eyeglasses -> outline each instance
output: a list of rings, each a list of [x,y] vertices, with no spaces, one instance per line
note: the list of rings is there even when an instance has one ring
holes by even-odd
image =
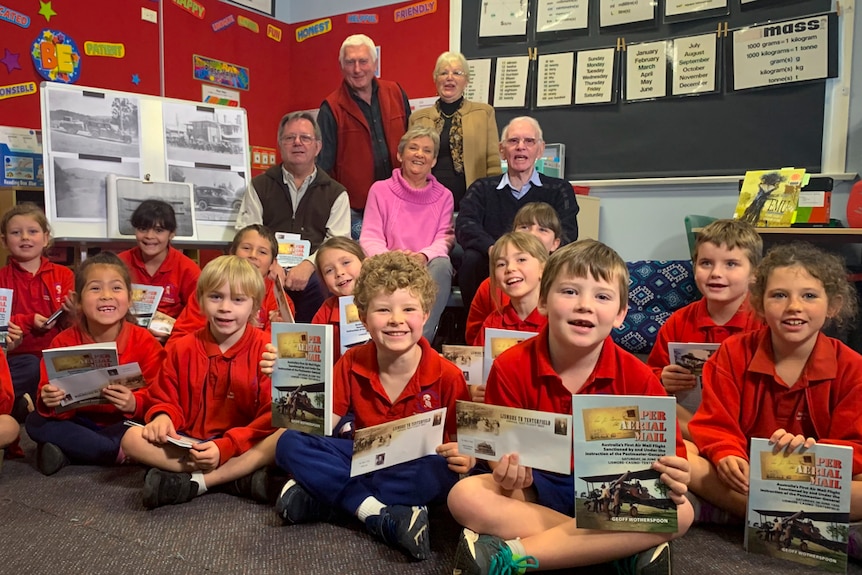
[[[437,72],[437,76],[441,78],[451,76],[458,78],[463,77],[467,74],[461,70],[455,70],[453,71],[441,71]]]
[[[303,145],[307,145],[315,141],[315,137],[311,135],[305,134],[286,134],[282,136],[281,141],[286,142],[294,142],[298,138]]]
[[[509,146],[514,147],[518,147],[521,142],[523,142],[524,146],[530,148],[536,145],[540,141],[536,138],[530,137],[518,138],[520,137],[512,137],[505,140],[505,143]]]

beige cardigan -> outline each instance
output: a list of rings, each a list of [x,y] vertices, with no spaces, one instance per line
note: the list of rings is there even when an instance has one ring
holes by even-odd
[[[461,117],[463,133],[463,159],[466,184],[468,188],[477,179],[501,174],[501,164],[499,146],[499,134],[497,129],[493,107],[483,103],[472,102],[465,99],[461,107],[457,112]],[[436,120],[440,115],[435,105],[412,113],[409,120],[409,126],[422,125],[434,129]]]

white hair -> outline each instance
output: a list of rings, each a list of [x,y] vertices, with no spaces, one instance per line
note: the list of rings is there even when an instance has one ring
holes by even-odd
[[[537,135],[537,140],[543,141],[543,132],[538,122],[534,117],[527,116],[514,117],[503,129],[501,136],[501,143],[507,139],[509,127],[510,128],[514,122],[527,122],[533,127]]]
[[[366,35],[362,34],[356,34],[347,37],[342,43],[339,54],[339,64],[343,64],[347,47],[351,47],[366,46],[369,51],[371,62],[376,64],[377,58],[377,54],[376,47],[372,39]]]

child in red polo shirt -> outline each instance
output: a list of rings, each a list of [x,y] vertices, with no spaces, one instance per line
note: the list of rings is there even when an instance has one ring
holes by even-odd
[[[142,416],[146,408],[146,387],[133,391],[120,384],[109,385],[100,392],[107,403],[83,406],[66,411],[56,411],[66,394],[63,389],[50,383],[43,358],[36,410],[28,415],[25,424],[28,435],[37,443],[36,466],[44,475],[52,475],[69,463],[108,465],[124,463],[126,459],[121,448],[121,439],[126,430],[125,420]],[[131,280],[127,268],[114,253],[102,252],[85,260],[75,273],[75,291],[77,295],[77,325],[63,331],[53,339],[49,347],[54,348],[100,343],[115,342],[119,364],[138,363],[145,382],[149,385],[155,384],[159,377],[165,355],[162,347],[148,331],[130,321]]]
[[[524,232],[511,232],[504,235],[496,241],[489,256],[491,270],[490,274],[492,292],[500,289],[510,300],[505,306],[501,306],[484,320],[482,327],[472,345],[485,345],[485,329],[492,328],[537,332],[546,324],[546,317],[538,312],[539,290],[543,270],[548,258],[548,252],[540,240],[531,234]]]
[[[19,423],[10,415],[14,402],[14,392],[10,373],[5,354],[0,353],[0,470],[2,468],[6,447],[17,441],[19,434]]]
[[[195,262],[170,245],[177,229],[176,215],[171,205],[163,201],[150,199],[142,202],[134,211],[130,219],[138,245],[118,254],[129,269],[133,283],[164,287],[164,292],[158,306],[158,311],[177,319],[189,297],[193,294],[201,270]],[[153,334],[162,341],[167,338],[162,334]]]
[[[293,474],[293,479],[286,484],[277,502],[276,511],[287,524],[301,523],[328,518],[336,508],[358,517],[373,536],[419,560],[430,558],[427,504],[444,498],[461,473],[467,472],[473,463],[469,457],[459,455],[455,441],[455,400],[470,400],[461,370],[437,354],[422,336],[422,330],[434,302],[437,288],[426,267],[402,252],[388,252],[365,260],[354,291],[355,303],[371,338],[366,344],[352,348],[339,360],[334,373],[334,421],[350,413],[354,414],[356,428],[363,428],[443,407],[448,407],[444,443],[436,448],[437,454],[357,477],[350,477],[353,440],[336,437],[323,437],[287,430],[278,442],[276,460],[279,467]]]
[[[332,295],[322,305],[312,319],[312,324],[328,324],[333,326],[333,361],[337,362],[341,358],[340,345],[340,322],[339,297],[352,295],[361,269],[362,263],[366,256],[359,243],[349,238],[336,236],[325,241],[317,251],[316,260],[317,271]]]
[[[732,335],[762,328],[761,320],[748,304],[749,287],[754,279],[754,271],[762,257],[762,239],[751,224],[738,220],[717,220],[704,227],[697,237],[693,257],[695,282],[703,298],[675,312],[659,330],[656,342],[648,358],[647,363],[671,395],[692,390],[697,384],[697,378],[690,370],[680,365],[669,363],[668,342],[697,343],[720,343]],[[678,403],[677,416],[684,438],[690,440],[688,425],[693,413]]]
[[[554,252],[560,245],[562,236],[562,227],[557,212],[551,205],[544,202],[531,202],[526,204],[516,213],[511,231],[521,231],[529,233],[539,238],[549,254]],[[474,342],[482,328],[483,321],[495,311],[495,301],[502,307],[509,303],[508,297],[502,290],[496,289],[492,298],[489,275],[480,285],[471,303],[465,326],[465,342]]]
[[[274,292],[275,282],[268,277],[269,271],[278,254],[278,242],[273,233],[265,226],[253,223],[237,232],[229,248],[229,254],[248,260],[261,274],[264,279],[265,291],[263,302],[251,323],[268,333],[271,321],[281,321],[278,311],[278,303]],[[207,325],[207,320],[202,310],[196,293],[192,293],[185,308],[177,319],[170,336],[171,341],[199,330]],[[284,295],[291,312],[295,313],[294,303],[286,293]]]
[[[123,439],[123,450],[136,460],[152,467],[145,476],[142,494],[144,507],[153,508],[163,505],[184,503],[214,487],[246,477],[272,462],[278,433],[271,425],[271,378],[261,371],[259,362],[270,336],[247,325],[263,301],[264,287],[259,271],[248,262],[236,256],[220,256],[206,265],[198,282],[197,293],[207,319],[207,326],[170,344],[162,376],[149,392],[149,408],[145,414],[146,427],[130,428]],[[168,443],[167,438],[194,437],[195,444],[188,450]],[[264,501],[267,495],[248,493]]]
[[[604,532],[577,528],[574,519],[574,477],[538,471],[519,465],[518,453],[507,454],[491,465],[493,472],[464,479],[452,488],[448,501],[453,516],[465,527],[456,553],[454,573],[522,573],[526,568],[559,569],[595,564],[630,557],[636,572],[670,573],[670,549],[666,542],[685,533],[692,522],[693,511],[685,496],[690,473],[682,438],[677,431],[677,455],[660,457],[654,464],[678,509],[678,533]],[[613,328],[622,325],[627,309],[628,273],[624,262],[614,250],[594,240],[583,240],[558,249],[548,260],[541,283],[540,308],[548,317],[548,324],[538,335],[507,350],[494,361],[487,383],[485,403],[568,414],[578,394],[667,395],[648,367],[616,345],[608,336]]]
[[[842,259],[804,243],[795,243],[773,247],[759,266],[751,290],[751,304],[764,318],[766,327],[729,338],[705,365],[704,374],[703,400],[689,427],[699,454],[690,453],[692,468],[692,492],[738,517],[745,516],[749,484],[749,438],[769,438],[778,450],[786,448],[788,452],[802,445],[811,446],[817,441],[852,446],[854,451],[850,519],[857,522],[862,518],[862,356],[840,342],[821,333],[821,328],[831,320],[840,325],[855,316],[858,298],[848,280]]]

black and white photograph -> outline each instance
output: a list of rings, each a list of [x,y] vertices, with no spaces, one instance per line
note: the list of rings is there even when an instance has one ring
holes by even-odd
[[[235,222],[240,208],[243,194],[246,184],[244,172],[170,165],[168,169],[168,181],[191,183],[194,188],[194,202],[196,210],[196,220],[203,222]]]
[[[133,97],[116,96],[99,92],[87,92],[60,90],[49,90],[47,97],[48,105],[50,153],[68,153],[96,155],[106,157],[137,158],[141,157],[140,134],[139,100]]]
[[[194,212],[192,208],[192,191],[190,186],[177,183],[161,182],[142,182],[138,180],[123,178],[110,178],[108,189],[108,209],[117,213],[108,213],[109,224],[115,221],[118,234],[124,236],[134,236],[135,231],[131,223],[131,215],[144,200],[153,199],[161,200],[169,204],[174,210],[176,216],[177,226],[175,237],[185,239],[195,238],[195,231]]]
[[[82,160],[75,157],[54,157],[52,175],[55,207],[54,214],[60,219],[106,220],[106,202],[107,176],[111,174],[133,178],[141,178],[139,162],[115,162],[92,160]]]
[[[230,166],[245,166],[244,141],[245,128],[241,111],[200,105],[196,106],[169,102],[164,102],[163,107],[163,117],[167,162],[203,163]]]

